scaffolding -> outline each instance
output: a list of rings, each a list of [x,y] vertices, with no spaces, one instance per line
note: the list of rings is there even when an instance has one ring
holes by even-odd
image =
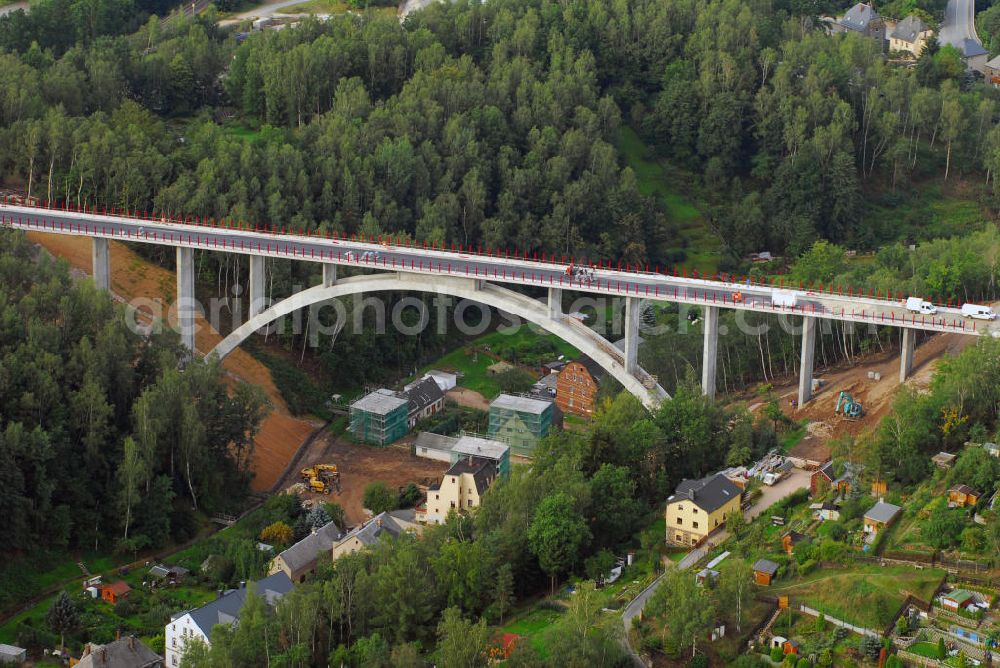
[[[351,405],[349,430],[356,439],[373,445],[382,446],[389,445],[407,433],[408,425],[409,402],[388,390],[375,390]]]
[[[490,405],[488,437],[506,442],[510,447],[512,454],[524,457],[531,457],[539,440],[547,434],[553,422],[553,402],[524,396],[502,394]]]

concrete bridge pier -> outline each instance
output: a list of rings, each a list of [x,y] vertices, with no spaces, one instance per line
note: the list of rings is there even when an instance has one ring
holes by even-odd
[[[812,387],[814,363],[817,318],[812,316],[803,316],[802,344],[798,396],[798,407],[802,408],[812,397]]]
[[[547,302],[548,310],[548,314],[551,319],[556,320],[560,318],[563,314],[562,307],[562,289],[558,288],[549,288]]]
[[[704,309],[703,325],[704,329],[703,363],[702,372],[702,386],[703,394],[711,399],[715,398],[716,388],[717,356],[718,334],[719,306],[709,306]]]
[[[902,328],[902,340],[900,362],[899,382],[902,384],[906,381],[912,371],[915,349],[916,330],[906,327]]]
[[[195,348],[195,321],[196,307],[194,285],[195,273],[193,259],[194,252],[193,248],[178,247],[176,254],[177,292],[177,323],[182,343],[189,351],[194,352]]]
[[[110,290],[110,270],[109,247],[109,240],[105,238],[92,238],[92,256],[93,278],[96,285],[99,289]]]
[[[624,359],[626,372],[634,375],[638,367],[637,355],[638,349],[638,340],[639,336],[638,327],[640,302],[639,298],[631,298],[626,298],[625,313],[625,324]]]
[[[322,285],[325,287],[330,287],[337,283],[337,265],[332,263],[324,263],[322,266]]]
[[[265,256],[250,255],[249,257],[250,261],[249,272],[249,317],[252,318],[267,309],[265,289]]]

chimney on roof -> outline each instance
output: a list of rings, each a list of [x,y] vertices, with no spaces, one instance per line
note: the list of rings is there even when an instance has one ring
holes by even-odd
[[[121,639],[120,628],[118,629],[116,629],[115,639],[116,641]]]
[[[85,643],[83,651],[81,657],[82,658],[90,654],[91,650],[91,645],[88,641],[88,643]]]
[[[693,501],[695,498],[695,492],[694,488],[688,489],[688,493],[689,499]]]
[[[107,653],[106,648],[102,646],[99,655],[101,663],[106,663],[107,659]]]
[[[128,647],[131,651],[135,649],[135,637],[132,633],[128,637]]]

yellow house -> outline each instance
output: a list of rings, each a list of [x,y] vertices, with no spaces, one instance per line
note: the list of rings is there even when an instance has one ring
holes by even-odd
[[[423,527],[415,522],[415,513],[411,508],[402,510],[383,512],[352,530],[339,541],[333,544],[331,549],[332,559],[335,560],[341,556],[359,551],[378,542],[385,535],[395,538],[403,534],[409,534],[418,536],[422,533]]]
[[[934,31],[916,16],[910,15],[899,22],[890,34],[890,51],[909,52],[914,56],[919,57],[926,45],[927,40],[933,35]]]
[[[451,510],[466,512],[479,506],[482,496],[497,476],[497,461],[490,459],[469,455],[458,460],[444,475],[441,483],[430,487],[427,494],[426,507],[417,511],[417,521],[435,524],[443,524]]]
[[[668,500],[666,510],[666,539],[668,543],[683,545],[696,545],[712,533],[722,527],[729,516],[740,509],[741,497],[741,490],[722,473],[697,480],[684,480],[678,486],[674,494]]]

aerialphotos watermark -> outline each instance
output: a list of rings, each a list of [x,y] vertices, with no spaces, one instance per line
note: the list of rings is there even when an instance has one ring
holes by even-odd
[[[579,296],[561,308],[558,323],[553,323],[547,305],[539,299],[531,319],[475,300],[433,292],[424,298],[408,295],[401,298],[389,298],[380,293],[361,293],[298,306],[291,300],[265,300],[254,306],[246,304],[241,286],[233,286],[231,297],[213,297],[205,303],[196,299],[189,305],[180,300],[169,303],[159,298],[135,298],[126,303],[125,321],[130,330],[143,335],[162,332],[168,329],[179,331],[179,311],[193,312],[195,334],[208,327],[217,332],[229,331],[241,341],[252,335],[306,335],[308,346],[318,347],[321,341],[346,333],[356,335],[385,335],[390,325],[396,333],[416,337],[432,328],[439,336],[455,330],[467,336],[478,336],[492,329],[503,335],[516,335],[524,326],[540,334],[557,325],[588,329],[598,336],[615,341],[625,336],[628,300],[633,300],[639,336],[654,337],[669,333],[702,335],[705,306],[611,296]],[[803,316],[787,314],[769,314],[765,317],[748,310],[735,309],[732,322],[740,334],[759,338],[776,328],[791,335],[800,335],[803,330]],[[819,333],[833,333],[833,320],[820,318]],[[717,330],[720,336],[730,335],[730,326],[722,323]],[[847,320],[843,325],[849,335],[858,325]],[[676,307],[676,315],[663,316],[662,309]],[[865,323],[871,332],[877,329],[875,323]],[[303,287],[294,286],[293,295]]]

